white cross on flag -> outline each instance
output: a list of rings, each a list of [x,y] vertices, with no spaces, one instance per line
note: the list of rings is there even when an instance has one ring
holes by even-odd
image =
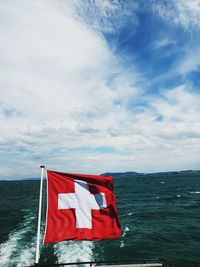
[[[48,202],[46,228],[44,242],[45,244],[51,242],[57,242],[70,239],[81,240],[97,240],[113,238],[117,238],[121,236],[121,230],[116,205],[115,195],[113,193],[113,181],[111,176],[85,175],[81,174],[61,173],[62,172],[47,171],[48,193]]]

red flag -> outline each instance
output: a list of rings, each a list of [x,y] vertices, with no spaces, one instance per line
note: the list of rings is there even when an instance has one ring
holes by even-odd
[[[116,205],[116,199],[113,193],[113,180],[111,176],[104,177],[106,176],[89,175],[65,173],[51,171],[47,171],[47,179],[48,187],[47,191],[48,197],[48,202],[46,224],[46,228],[44,240],[45,244],[52,242],[58,242],[66,240],[96,240],[116,238],[121,237],[121,230]]]

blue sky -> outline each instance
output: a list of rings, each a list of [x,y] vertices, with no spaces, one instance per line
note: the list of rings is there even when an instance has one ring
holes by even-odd
[[[9,0],[0,2],[0,121],[1,125],[0,144],[0,179],[14,179],[39,176],[39,167],[42,163],[49,169],[71,172],[95,173],[127,171],[149,172],[194,169],[200,169],[200,48],[200,0],[187,1],[179,0],[158,1],[82,0],[65,1],[61,0],[50,1],[13,1]]]

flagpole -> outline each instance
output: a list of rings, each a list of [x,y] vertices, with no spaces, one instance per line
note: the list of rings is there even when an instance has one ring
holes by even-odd
[[[39,262],[40,252],[39,254],[40,246],[40,236],[41,222],[41,218],[42,202],[42,198],[43,182],[44,172],[45,166],[40,166],[41,170],[40,187],[40,192],[39,203],[38,220],[37,236],[36,251],[36,259],[35,263],[37,266]]]

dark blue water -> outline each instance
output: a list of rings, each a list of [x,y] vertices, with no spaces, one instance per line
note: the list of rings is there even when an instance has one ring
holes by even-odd
[[[52,245],[41,246],[41,263],[53,263],[95,260],[101,260],[151,258],[162,258],[170,262],[173,266],[184,267],[195,267],[200,266],[200,177],[197,175],[186,176],[182,175],[164,176],[155,176],[140,176],[132,178],[114,178],[119,213],[123,232],[123,236],[119,239],[96,242],[76,242],[68,241],[59,243]],[[14,182],[0,182],[0,266],[25,266],[34,264],[35,258],[35,250],[37,217],[39,186],[39,181],[18,181]],[[43,223],[45,220],[45,208],[42,209]]]

